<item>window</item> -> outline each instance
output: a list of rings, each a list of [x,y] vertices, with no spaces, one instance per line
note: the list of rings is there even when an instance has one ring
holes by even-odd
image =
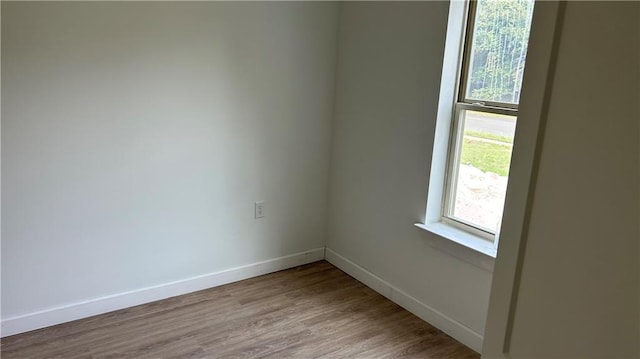
[[[514,136],[518,113],[518,106],[534,4],[533,0],[479,0],[468,3],[463,49],[459,60],[458,83],[453,105],[450,142],[448,148],[447,165],[441,221],[489,240],[494,240],[500,228],[506,192]]]

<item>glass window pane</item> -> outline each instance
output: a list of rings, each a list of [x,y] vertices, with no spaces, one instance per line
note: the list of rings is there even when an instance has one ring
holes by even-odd
[[[486,102],[495,102],[517,104],[519,100],[533,10],[534,0],[478,0],[473,26],[471,49],[467,71],[466,94],[466,100]]]
[[[457,144],[459,146],[456,157],[451,216],[487,230],[495,234],[499,228],[503,211],[516,122],[517,117],[484,112],[461,110],[460,115],[460,124],[462,128]]]

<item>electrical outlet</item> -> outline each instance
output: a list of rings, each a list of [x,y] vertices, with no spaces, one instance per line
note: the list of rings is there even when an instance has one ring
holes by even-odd
[[[260,202],[255,202],[255,219],[264,218],[265,216],[265,205],[264,201],[258,201]]]

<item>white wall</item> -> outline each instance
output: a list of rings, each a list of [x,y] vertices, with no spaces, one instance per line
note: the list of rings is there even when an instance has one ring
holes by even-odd
[[[448,3],[443,2],[399,3],[345,3],[341,4],[336,99],[335,106],[327,247],[456,323],[482,337],[491,283],[491,273],[432,247],[434,240],[431,234],[414,227],[414,223],[424,221],[428,181],[447,23]]]
[[[324,246],[326,218],[326,198],[338,7],[327,3],[2,3],[2,312],[3,319],[76,302],[173,281]],[[253,201],[266,200],[267,214],[264,220],[254,221]]]
[[[2,3],[2,319],[200,275],[325,246],[478,336],[483,336],[492,273],[437,249],[431,235],[412,226],[424,219],[426,198],[445,37],[448,3],[342,3],[339,21],[336,5],[311,3]],[[515,357],[635,355],[638,349],[638,198],[638,135],[638,88],[638,4],[610,5],[569,2],[537,183],[510,349]],[[253,201],[267,201],[267,219],[253,220]],[[336,39],[340,55],[335,69]],[[330,176],[327,206],[327,172]]]
[[[640,87],[640,4],[636,2],[617,3],[607,2],[567,2],[560,40],[537,178],[513,321],[508,353],[512,358],[585,357],[617,358],[638,357],[639,249],[639,155]],[[498,352],[487,352],[484,356],[491,358],[500,356]],[[496,276],[502,267],[496,262]]]

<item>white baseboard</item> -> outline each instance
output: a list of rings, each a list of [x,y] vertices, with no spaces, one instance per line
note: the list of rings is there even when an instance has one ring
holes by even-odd
[[[330,249],[326,247],[325,254],[325,259],[332,264],[356,279],[397,304],[446,333],[457,340],[480,354],[482,348],[483,336],[470,328],[444,314],[395,287],[372,273],[353,262]]]
[[[168,283],[93,299],[4,319],[1,323],[0,337],[8,336],[92,316],[172,297],[226,284],[321,260],[324,258],[324,247],[303,252],[203,275]]]
[[[478,333],[397,288],[346,258],[328,248],[318,248],[307,251],[195,277],[136,290],[107,296],[3,319],[1,323],[0,336],[4,337],[88,317],[193,292],[234,282],[325,259],[337,267],[374,290],[424,320],[428,322],[477,352],[481,351],[483,336]]]

